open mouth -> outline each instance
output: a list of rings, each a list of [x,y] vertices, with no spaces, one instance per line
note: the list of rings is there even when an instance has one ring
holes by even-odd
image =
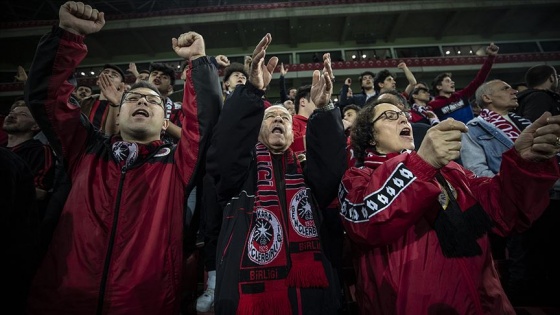
[[[283,128],[279,127],[275,127],[272,129],[272,133],[275,134],[283,134],[284,132]]]
[[[402,136],[410,136],[411,134],[411,130],[409,128],[406,128],[402,129],[399,135]]]
[[[134,111],[132,115],[133,117],[139,115],[146,116],[144,117],[149,117],[149,113],[146,110],[142,109],[138,109]]]

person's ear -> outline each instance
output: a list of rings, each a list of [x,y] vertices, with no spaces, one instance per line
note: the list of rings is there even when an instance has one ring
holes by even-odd
[[[41,130],[38,124],[34,124],[31,128],[31,129],[33,132],[37,132]]]
[[[482,95],[482,99],[486,104],[491,103],[491,98],[488,96],[490,95],[484,94]]]
[[[162,127],[163,132],[164,131],[166,131],[166,130],[169,126],[170,122],[169,119],[164,119]]]

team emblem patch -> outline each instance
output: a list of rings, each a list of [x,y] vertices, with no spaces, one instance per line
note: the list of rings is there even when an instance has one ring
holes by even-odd
[[[318,236],[317,229],[313,217],[312,209],[305,189],[300,189],[293,197],[290,203],[289,213],[290,217],[290,221],[293,228],[299,236],[307,238],[313,238]]]
[[[255,222],[250,234],[248,244],[248,257],[253,262],[260,265],[265,265],[273,261],[277,257],[281,250],[283,243],[283,234],[282,227],[277,217],[271,212],[262,208],[258,208],[253,214]]]
[[[161,148],[158,152],[158,153],[153,156],[155,157],[160,157],[168,155],[171,151],[171,149],[167,147],[163,147],[165,148]]]

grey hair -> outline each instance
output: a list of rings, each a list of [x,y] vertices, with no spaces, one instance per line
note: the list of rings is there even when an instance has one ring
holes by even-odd
[[[483,101],[483,95],[488,95],[492,93],[493,89],[492,84],[497,82],[501,82],[501,80],[492,80],[484,83],[479,87],[478,88],[475,93],[476,104],[480,106],[482,108],[486,108],[487,104]]]

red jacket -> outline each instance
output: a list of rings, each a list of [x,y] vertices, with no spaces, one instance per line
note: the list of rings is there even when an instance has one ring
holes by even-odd
[[[308,118],[304,116],[295,114],[293,117],[293,121],[292,125],[294,137],[294,141],[290,147],[294,152],[296,156],[301,153],[305,153],[306,149],[305,138],[306,135]]]
[[[182,137],[177,146],[157,145],[160,141],[153,142],[148,154],[129,167],[123,167],[114,160],[111,145],[116,140],[107,138],[93,128],[70,97],[73,87],[68,81],[81,61],[85,58],[87,50],[82,37],[54,27],[52,32],[44,36],[37,49],[37,56],[30,70],[25,93],[27,103],[55,151],[61,151],[72,182],[72,187],[45,257],[36,275],[31,292],[29,307],[30,314],[178,314],[180,303],[183,233],[183,208],[185,192],[192,188],[198,162],[202,155],[221,106],[221,94],[218,73],[205,56],[192,61],[186,82],[182,111],[184,115]]]
[[[475,240],[482,250],[482,254],[470,257],[449,258],[443,255],[437,235],[432,227],[433,219],[441,208],[437,198],[442,191],[434,177],[437,171],[419,157],[416,152],[400,154],[379,164],[366,163],[365,167],[352,167],[345,173],[340,190],[342,222],[355,248],[355,265],[357,273],[357,301],[362,314],[385,314],[398,315],[421,314],[516,314],[502,288],[494,266],[487,234]],[[502,236],[513,230],[523,230],[543,212],[548,203],[548,191],[560,174],[553,159],[543,163],[535,163],[523,160],[513,149],[504,153],[500,174],[493,178],[479,177],[453,161],[439,171],[456,191],[457,199],[461,209],[467,209],[478,202],[494,222],[493,231]]]

